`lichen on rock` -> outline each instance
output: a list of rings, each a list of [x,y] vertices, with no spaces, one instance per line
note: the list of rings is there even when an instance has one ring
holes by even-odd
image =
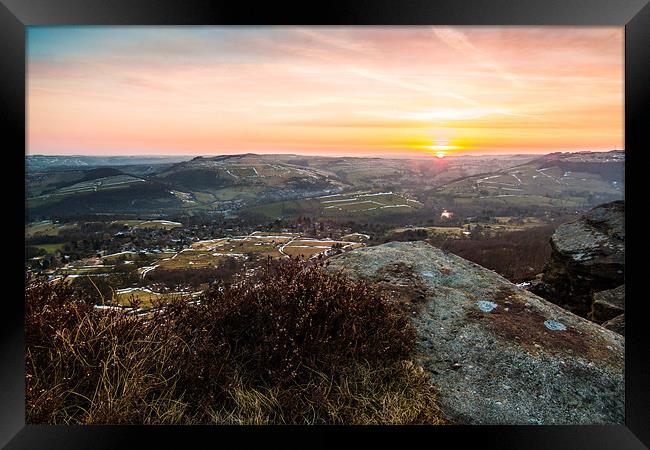
[[[411,320],[418,332],[417,357],[437,389],[439,405],[453,422],[472,424],[622,424],[624,420],[624,342],[621,336],[559,307],[525,290],[520,289],[496,273],[423,242],[392,242],[383,245],[358,249],[330,258],[327,269],[375,282],[399,292],[398,301],[411,311]],[[565,329],[545,325],[549,321],[561,324]]]

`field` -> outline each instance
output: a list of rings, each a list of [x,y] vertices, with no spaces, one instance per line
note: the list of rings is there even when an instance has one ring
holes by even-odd
[[[175,254],[175,252],[168,252],[152,253],[125,251],[94,258],[89,258],[78,260],[60,267],[54,271],[54,275],[83,275],[87,274],[104,275],[116,273],[116,266],[118,272],[130,271],[140,269],[162,258],[168,258]]]
[[[394,213],[405,213],[419,209],[423,206],[420,202],[403,194],[391,192],[379,192],[363,191],[359,192],[332,194],[318,197],[269,203],[264,205],[249,208],[250,211],[262,214],[269,218],[284,217],[294,217],[304,214],[312,214],[318,217],[360,219],[366,217],[374,217]]]
[[[48,253],[52,254],[61,249],[65,244],[66,243],[53,243],[49,244],[44,244],[34,245],[34,247],[44,250]]]
[[[341,240],[347,242],[354,242],[361,243],[366,241],[370,239],[370,236],[366,234],[358,233],[353,233],[351,234],[345,235],[341,237]]]
[[[130,306],[134,300],[139,302],[139,307],[144,308],[149,308],[153,306],[153,301],[156,300],[162,301],[166,300],[170,300],[175,297],[185,296],[189,294],[179,292],[179,293],[162,294],[160,293],[154,292],[146,288],[126,288],[115,291],[114,301],[121,306]]]
[[[148,253],[125,251],[107,255],[99,258],[89,258],[73,262],[55,270],[51,274],[57,276],[69,275],[73,278],[83,275],[106,276],[112,274],[136,271],[141,280],[146,280],[148,273],[159,268],[163,270],[177,270],[217,268],[232,258],[242,261],[259,261],[270,257],[275,259],[301,256],[307,258],[330,252],[334,249],[350,249],[364,246],[362,242],[339,241],[328,239],[318,239],[285,232],[254,232],[248,235],[220,238],[195,242],[189,247],[177,252],[170,251],[157,253]],[[148,291],[144,293],[135,292],[145,301],[154,294]],[[358,240],[365,240],[365,235],[349,235]],[[61,244],[51,244],[51,251]]]
[[[163,220],[142,220],[135,219],[131,220],[116,220],[111,223],[119,224],[134,228],[147,229],[169,229],[178,227],[182,227],[182,223]]]
[[[623,192],[622,182],[615,180],[617,174],[615,166],[608,169],[611,173],[606,171],[604,166],[594,169],[591,165],[576,166],[579,170],[568,170],[567,163],[551,163],[545,164],[538,162],[515,167],[498,173],[469,177],[450,183],[438,189],[437,194],[451,195],[456,205],[469,206],[510,206],[525,207],[529,206],[544,207],[585,207],[590,204],[613,200],[622,196]],[[600,173],[606,173],[607,177]]]
[[[374,193],[360,192],[362,193],[339,194],[335,194],[318,198],[321,207],[325,215],[336,215],[340,213],[357,213],[370,211],[391,209],[394,208],[403,212],[421,207],[421,203],[414,199],[410,199],[400,194],[396,194],[392,192],[384,192]]]
[[[133,177],[129,175],[118,175],[110,177],[101,178],[85,181],[61,188],[55,194],[61,195],[84,192],[92,192],[102,190],[128,187],[131,183],[138,183],[145,182],[145,180]]]
[[[624,190],[623,169],[624,155],[614,152],[601,154],[548,155],[540,158],[533,156],[456,157],[404,160],[376,158],[333,158],[290,155],[258,155],[250,154],[196,158],[170,165],[162,165],[135,172],[130,169],[107,168],[58,172],[28,173],[28,211],[36,218],[49,218],[54,214],[109,213],[130,214],[135,218],[138,214],[194,212],[217,212],[228,216],[251,213],[274,219],[307,216],[334,219],[396,222],[400,218],[431,203],[446,203],[445,207],[462,206],[469,216],[474,208],[499,210],[539,208],[544,209],[570,208],[577,209],[621,198]]]
[[[111,223],[119,224],[131,227],[138,225],[141,223],[146,222],[143,220],[116,220]]]
[[[135,228],[146,229],[169,229],[173,228],[182,227],[182,224],[178,222],[174,222],[165,220],[152,220],[150,221],[143,221],[138,224],[134,226]]]
[[[350,249],[362,246],[364,244],[353,243],[341,241],[302,239],[297,239],[290,242],[282,247],[282,253],[291,257],[299,257],[310,258],[319,254],[329,251],[336,246],[340,248],[346,248]]]
[[[32,238],[38,236],[57,236],[63,230],[75,228],[77,224],[61,224],[52,222],[48,220],[48,221],[37,222],[28,224],[25,228],[25,232],[26,238]]]
[[[159,267],[165,269],[179,269],[212,267],[216,266],[227,258],[236,258],[246,260],[258,260],[268,258],[282,258],[302,256],[308,258],[330,251],[336,247],[350,249],[364,245],[358,242],[338,241],[327,239],[318,239],[301,236],[293,233],[274,233],[254,232],[249,235],[215,239],[193,243],[190,248],[181,251],[170,257],[166,257],[155,263],[153,267]],[[153,270],[150,266],[142,271]]]
[[[63,185],[71,184],[84,178],[85,174],[84,171],[57,171],[45,173],[29,173],[29,167],[26,182],[26,189],[28,198],[39,196],[52,191]]]
[[[528,206],[547,207],[581,207],[585,206],[585,199],[578,197],[571,197],[553,198],[540,195],[497,194],[499,195],[488,196],[479,195],[471,196],[459,196],[455,198],[456,205],[477,207],[478,208],[494,206],[515,206],[524,207]]]
[[[103,274],[110,273],[114,267],[113,265],[88,265],[86,266],[65,266],[56,270],[55,273],[57,275],[70,275],[74,276],[78,275],[95,274]]]
[[[456,238],[460,238],[464,237],[469,233],[466,227],[446,227],[432,226],[430,227],[407,227],[409,228],[402,227],[391,230],[391,232],[397,234],[413,232],[424,231],[426,232],[428,237],[437,236],[441,237]]]
[[[525,217],[522,219],[506,216],[495,216],[493,222],[480,222],[470,225],[470,227],[477,225],[497,231],[520,231],[545,225],[544,221],[538,218],[532,217]]]
[[[214,267],[223,262],[226,256],[218,254],[214,254],[208,251],[202,251],[189,249],[185,249],[171,257],[160,260],[156,262],[151,266],[143,267],[141,271],[143,278],[148,271],[159,267],[166,270],[192,268],[196,269],[208,267]]]
[[[491,222],[475,221],[458,226],[400,227],[391,230],[391,234],[396,234],[425,231],[428,238],[453,238],[458,239],[467,237],[478,227],[482,228],[484,232],[494,233],[499,232],[508,232],[521,231],[546,225],[544,221],[534,217],[517,218],[508,216],[496,216]]]
[[[168,252],[149,253],[141,252],[126,251],[113,254],[106,255],[101,258],[102,264],[113,264],[122,262],[129,263],[133,263],[137,265],[142,265],[148,262],[162,258],[170,257],[176,253],[172,251]]]
[[[211,193],[202,193],[206,202],[223,201],[231,201],[240,198],[247,198],[252,197],[264,191],[264,187],[254,186],[232,186],[217,190]],[[200,193],[195,193],[195,197],[199,198]]]
[[[113,263],[125,261],[132,261],[138,256],[138,252],[126,251],[125,252],[121,252],[104,256],[101,258],[103,263]]]

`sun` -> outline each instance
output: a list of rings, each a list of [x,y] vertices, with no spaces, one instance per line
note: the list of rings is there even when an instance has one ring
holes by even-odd
[[[427,150],[429,152],[439,159],[445,158],[450,152],[460,147],[451,145],[433,145],[425,147]]]

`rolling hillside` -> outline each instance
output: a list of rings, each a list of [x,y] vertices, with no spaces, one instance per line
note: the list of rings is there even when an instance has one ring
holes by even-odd
[[[521,165],[491,173],[486,173],[456,180],[437,189],[436,194],[452,197],[459,203],[464,204],[480,202],[484,204],[498,204],[568,206],[582,207],[622,198],[624,191],[624,152],[620,151],[598,153],[583,152],[579,153],[552,153]]]
[[[305,213],[321,217],[358,219],[362,216],[373,217],[423,211],[451,206],[473,208],[495,205],[535,206],[541,208],[570,207],[582,208],[601,202],[622,198],[624,153],[615,151],[603,153],[554,153],[540,157],[517,155],[495,156],[450,156],[443,159],[396,159],[246,154],[196,158],[175,163],[123,165],[64,170],[28,170],[26,177],[28,214],[37,219],[57,215],[68,216],[80,214],[169,214],[200,211],[228,214],[238,211],[247,211],[269,218],[296,216]]]

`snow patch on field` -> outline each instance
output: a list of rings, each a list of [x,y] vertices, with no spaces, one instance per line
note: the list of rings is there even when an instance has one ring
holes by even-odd
[[[153,265],[155,266],[146,266],[142,268],[142,273],[141,275],[143,279],[149,271],[153,270],[159,266],[157,265]]]

